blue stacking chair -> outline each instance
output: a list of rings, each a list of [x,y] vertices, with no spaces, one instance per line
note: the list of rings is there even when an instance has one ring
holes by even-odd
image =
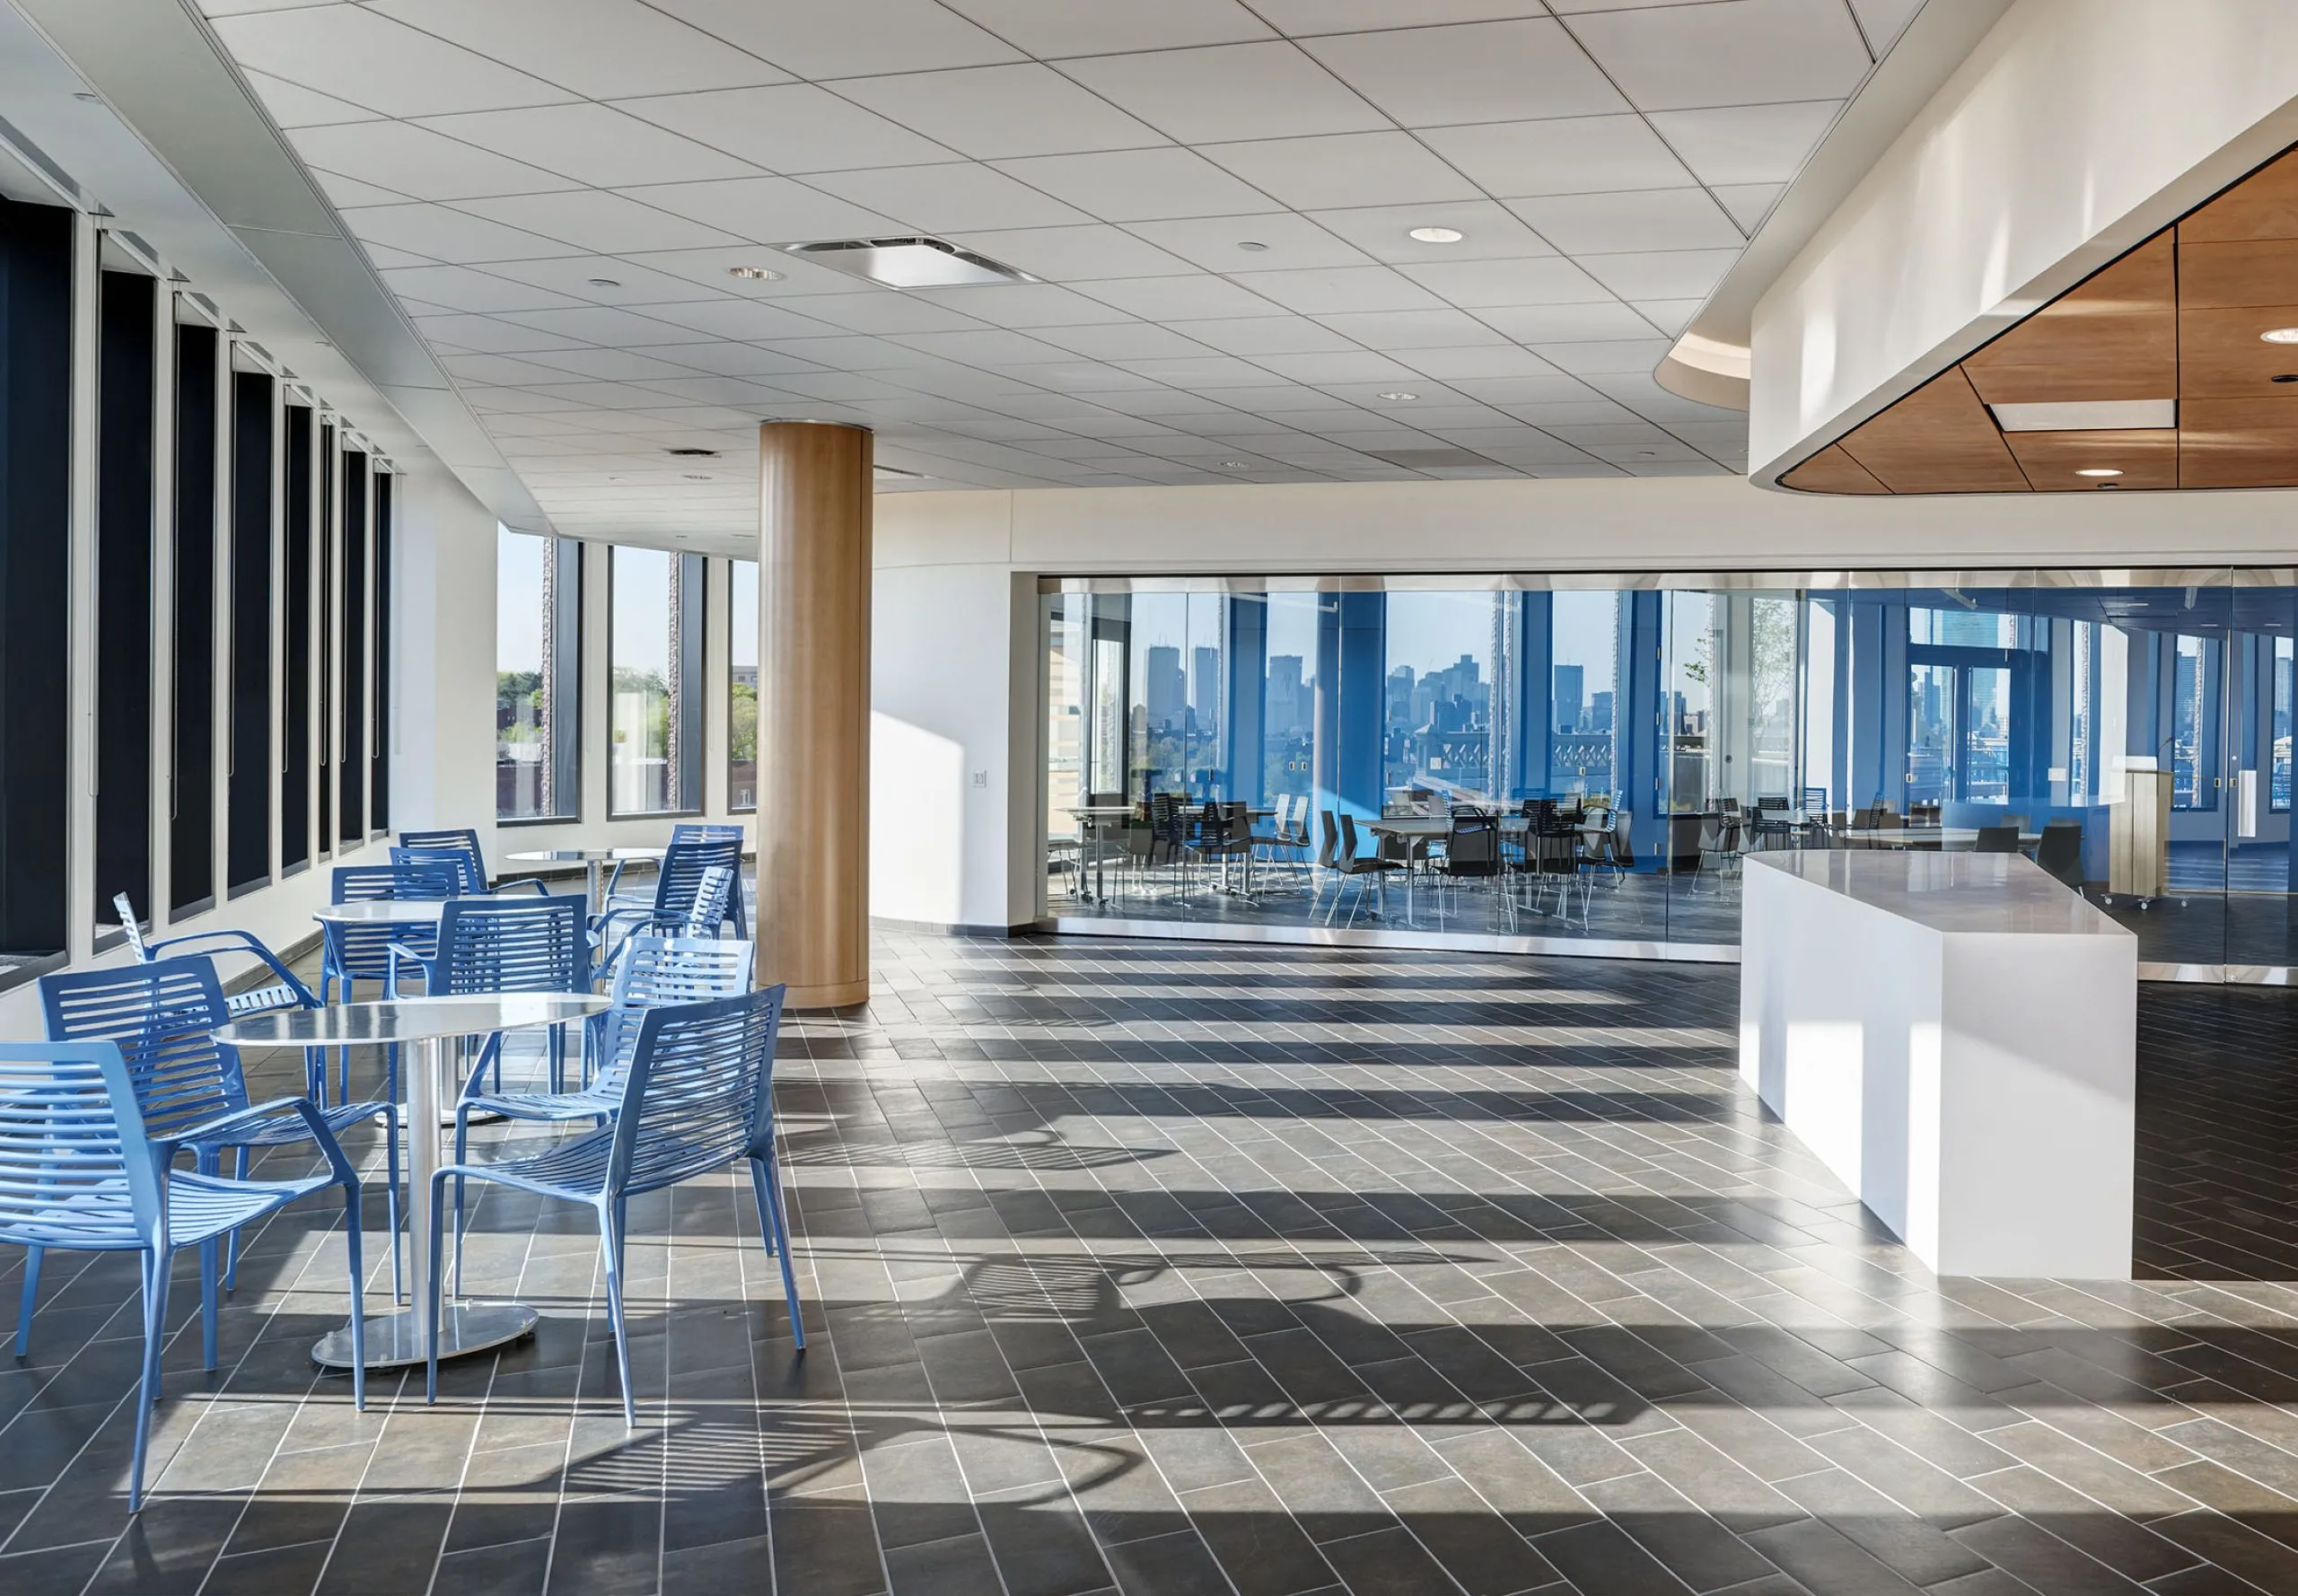
[[[405,943],[394,948],[390,995],[397,997],[401,973],[411,965],[420,969],[431,996],[522,993],[582,994],[590,989],[590,967],[582,900],[570,896],[543,896],[532,900],[459,899],[447,903],[430,949]],[[565,1039],[563,1028],[552,1027],[547,1039],[551,1090],[564,1089]],[[497,1092],[501,1090],[502,1037],[489,1037],[472,1071],[473,1077],[493,1064]]]
[[[591,1021],[590,1057],[598,1061],[596,1074],[583,1089],[565,1092],[485,1093],[478,1090],[479,1077],[475,1072],[456,1109],[454,1162],[467,1162],[469,1122],[473,1114],[491,1114],[521,1120],[561,1123],[587,1119],[603,1124],[618,1110],[641,1019],[647,1009],[741,995],[751,989],[756,968],[753,945],[743,941],[635,936],[623,943],[611,991],[611,1008]],[[456,1290],[460,1290],[460,1258],[464,1187],[460,1179],[455,1182]]]
[[[317,1009],[325,1004],[276,955],[251,934],[237,929],[217,929],[149,943],[144,937],[127,893],[116,894],[113,904],[127,945],[138,963],[150,963],[170,950],[177,950],[177,957],[191,951],[241,953],[257,960],[276,978],[269,984],[226,995],[226,1008],[234,1018],[290,1009]],[[316,1102],[325,1102],[325,1055],[322,1049],[306,1048],[306,1092]]]
[[[744,841],[744,829],[740,824],[686,822],[674,825],[671,839],[673,846],[682,842],[732,842],[737,849],[732,899],[732,916],[737,927],[737,935],[748,935],[751,923],[740,861],[740,852]]]
[[[199,1175],[218,1178],[225,1152],[234,1154],[236,1177],[245,1179],[250,1152],[312,1140],[310,1117],[253,1116],[237,1049],[215,1040],[213,1033],[232,1019],[211,960],[196,954],[143,964],[44,976],[39,982],[48,1037],[56,1042],[110,1041],[119,1046],[148,1135],[192,1150]],[[377,1101],[312,1106],[317,1123],[329,1134],[323,1153],[343,1129],[382,1115],[386,1124],[387,1210],[392,1234],[393,1296],[401,1290],[398,1211],[399,1182],[399,1117],[395,1102]],[[236,1232],[225,1253],[224,1289],[236,1287]],[[26,1306],[28,1320],[32,1281],[28,1274]]]
[[[432,1270],[426,1291],[434,1353],[426,1375],[426,1402],[437,1399],[436,1329],[441,1312],[445,1180],[455,1178],[489,1180],[548,1197],[588,1205],[598,1217],[626,1423],[636,1423],[625,1320],[624,1283],[628,1200],[745,1160],[750,1165],[763,1238],[779,1261],[794,1341],[803,1351],[804,1339],[779,1185],[771,1105],[771,1074],[785,987],[777,987],[710,1002],[648,1009],[640,1019],[618,1111],[611,1125],[557,1144],[539,1154],[492,1163],[444,1165],[434,1174]]]
[[[644,933],[668,935],[692,932],[689,921],[702,890],[704,873],[720,866],[740,878],[740,842],[732,838],[711,841],[673,842],[665,852],[651,903],[610,905],[592,924],[595,937],[611,960],[614,936]],[[707,934],[715,935],[719,926],[713,925]]]
[[[216,1246],[218,1238],[276,1212],[296,1198],[332,1184],[345,1190],[355,1404],[364,1409],[363,1274],[359,1180],[329,1127],[308,1099],[285,1099],[185,1124],[153,1141],[129,1063],[115,1042],[92,1040],[63,1044],[0,1044],[0,1241],[29,1250],[15,1353],[25,1355],[40,1258],[48,1249],[140,1252],[145,1343],[130,1478],[129,1511],[140,1511],[152,1411],[161,1394],[168,1292],[174,1253],[197,1246],[201,1263],[203,1347],[206,1370],[217,1368]],[[281,1118],[294,1121],[327,1159],[327,1171],[289,1181],[249,1181],[171,1168],[175,1147],[195,1140],[229,1138]]]
[[[322,950],[319,995],[323,1003],[332,998],[335,983],[342,983],[342,1001],[351,1001],[353,982],[363,979],[388,984],[391,971],[390,951],[394,944],[426,949],[435,934],[432,927],[382,924],[368,925],[322,921]],[[459,875],[445,864],[391,864],[337,867],[332,873],[331,900],[335,904],[399,899],[440,899],[458,897],[462,890]]]
[[[499,889],[490,887],[476,829],[462,829],[400,831],[393,855],[395,862],[400,850],[452,854],[462,878],[461,892],[475,895],[524,887],[547,895],[548,889],[539,879],[531,877],[514,878],[503,882]]]

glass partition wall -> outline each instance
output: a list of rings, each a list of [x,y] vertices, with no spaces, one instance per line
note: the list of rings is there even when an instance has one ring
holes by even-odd
[[[1686,958],[1730,957],[1746,855],[1779,847],[1972,849],[2023,853],[2139,934],[2145,963],[2265,978],[2298,963],[2289,804],[2298,572],[2206,571],[1851,574],[1785,577],[1504,576],[1048,580],[1040,585],[1046,692],[1045,913],[1063,929],[1298,938],[1347,934]]]

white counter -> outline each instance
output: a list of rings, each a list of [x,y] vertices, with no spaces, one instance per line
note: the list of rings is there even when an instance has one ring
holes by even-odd
[[[1758,853],[1746,858],[1742,916],[1741,1073],[1770,1109],[1933,1270],[1954,1275],[2128,1279],[2132,1262],[2136,938],[2022,855],[1863,851]]]

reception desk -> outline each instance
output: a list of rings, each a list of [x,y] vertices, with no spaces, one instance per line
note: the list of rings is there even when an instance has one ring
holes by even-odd
[[[1748,855],[1743,894],[1741,1071],[1765,1103],[1928,1267],[1944,1275],[2127,1279],[2132,1267],[2136,939],[2026,858],[2017,855],[1817,850]]]

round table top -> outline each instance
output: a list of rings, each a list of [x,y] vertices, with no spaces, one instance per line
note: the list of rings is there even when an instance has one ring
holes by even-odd
[[[660,861],[667,856],[666,847],[634,847],[557,849],[519,852],[503,855],[506,861],[526,864],[578,864]]]
[[[435,924],[441,920],[446,904],[451,901],[477,902],[507,901],[503,895],[472,895],[455,899],[372,899],[321,906],[313,910],[314,917],[322,921],[356,925],[406,925]],[[533,901],[531,897],[520,900]]]
[[[497,1031],[564,1024],[603,1011],[610,1005],[606,996],[572,994],[504,994],[403,999],[276,1012],[243,1018],[215,1031],[215,1039],[235,1046],[352,1046],[491,1034]]]

